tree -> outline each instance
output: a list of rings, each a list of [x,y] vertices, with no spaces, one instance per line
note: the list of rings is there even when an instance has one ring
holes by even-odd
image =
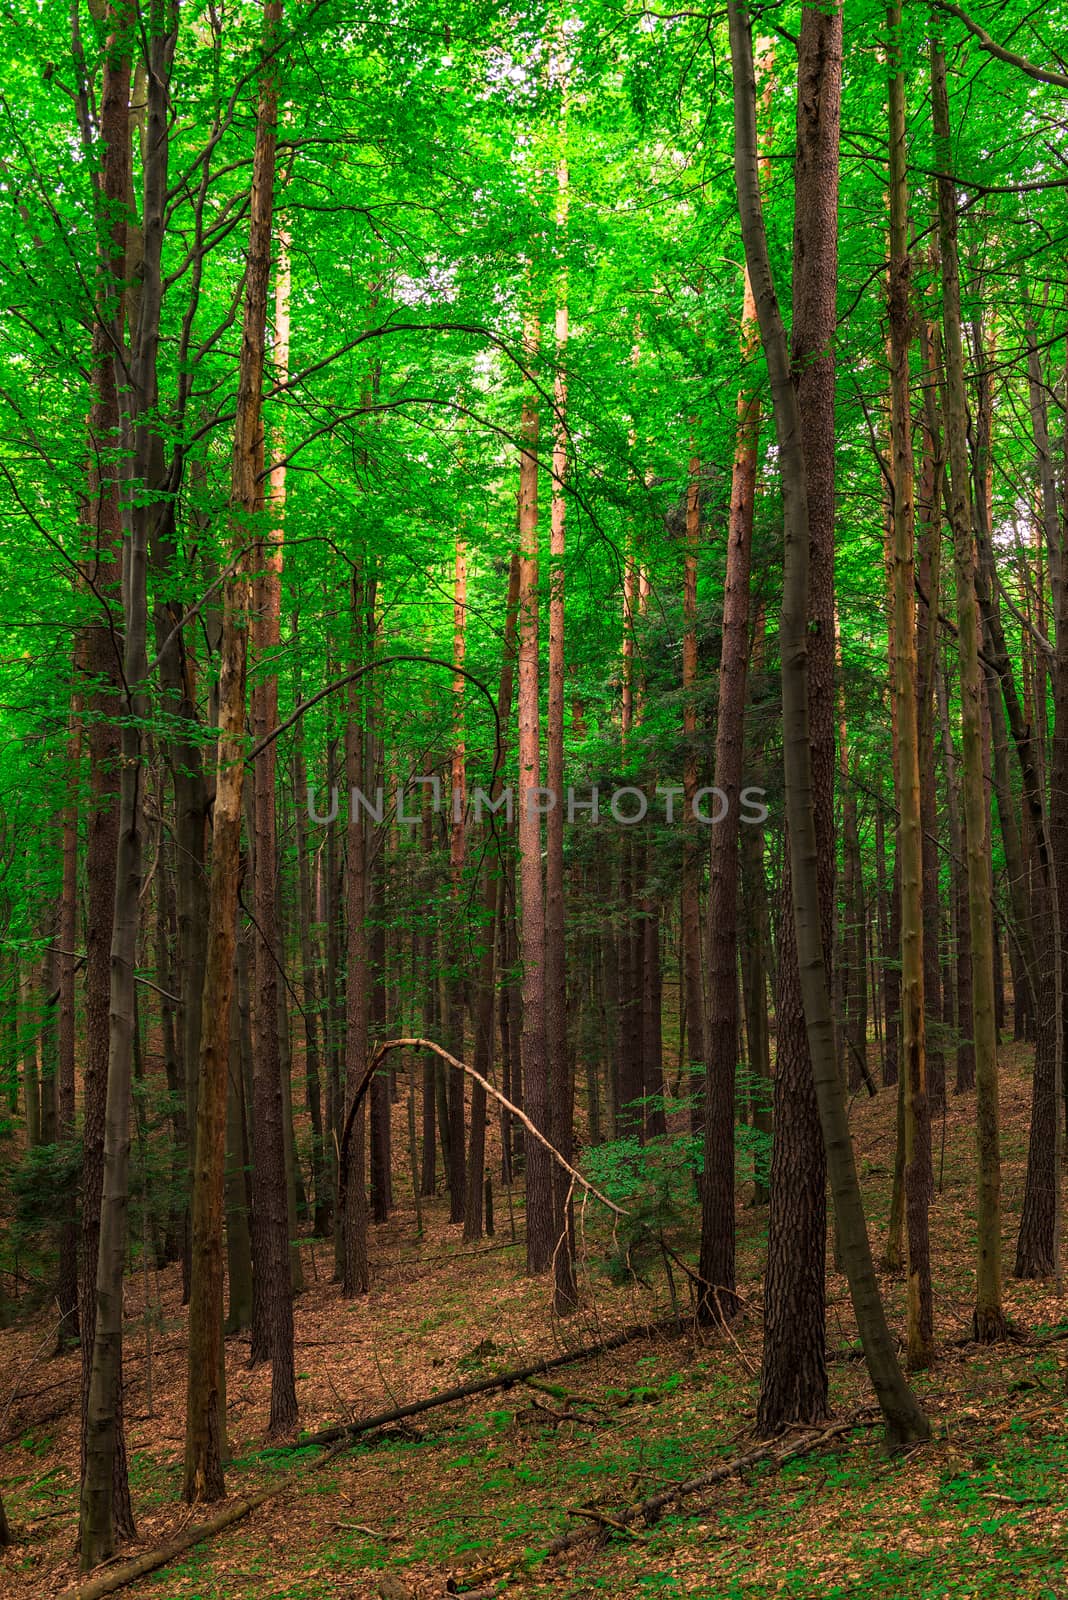
[[[946,376],[945,422],[950,470],[947,514],[953,533],[962,723],[964,828],[972,977],[972,1022],[975,1056],[979,1221],[974,1329],[978,1341],[995,1342],[1005,1334],[1002,1304],[998,1074],[994,1003],[990,857],[987,850],[988,814],[983,771],[982,712],[972,506],[967,449],[967,407],[965,394],[955,187],[952,171],[945,61],[939,37],[932,32],[930,50],[933,127],[940,174],[937,185]]]
[[[802,374],[801,389],[833,361],[825,340],[805,351],[805,341],[827,317],[827,298],[834,327],[834,259],[798,255],[809,271],[795,287],[794,353],[791,361],[770,268],[759,187],[755,119],[755,85],[749,17],[743,6],[732,0],[729,11],[734,84],[735,166],[743,240],[769,372],[780,457],[785,517],[785,567],[781,626],[786,804],[790,831],[791,893],[806,1030],[845,1267],[869,1372],[894,1449],[929,1435],[929,1424],[902,1376],[891,1341],[873,1267],[836,1058],[825,964],[809,729],[809,670],[807,657],[810,515],[818,528],[825,482],[820,479],[834,435],[833,426],[815,435],[792,377],[804,353],[816,356]],[[801,233],[818,216],[825,250],[833,253],[835,200],[839,77],[841,65],[841,14],[805,6],[799,52],[799,100],[798,187],[808,205],[798,210]]]
[[[219,682],[219,732],[212,825],[211,885],[203,996],[192,1213],[193,1273],[189,1317],[189,1362],[183,1495],[188,1502],[218,1500],[225,1492],[222,1462],[225,1441],[222,1234],[227,1090],[238,899],[241,871],[242,798],[244,789],[246,681],[251,590],[246,549],[264,503],[263,383],[267,299],[270,269],[277,97],[269,69],[261,81],[258,105],[238,391],[231,470],[231,572],[225,587]],[[264,37],[269,41],[281,18],[280,0],[265,0]],[[282,1357],[272,1350],[283,1379]],[[272,1371],[272,1411],[277,1378]]]
[[[918,724],[914,554],[915,492],[908,358],[912,341],[911,266],[908,244],[908,201],[906,183],[906,129],[900,5],[890,4],[886,10],[889,41],[890,263],[888,294],[890,331],[893,537],[892,558],[895,651],[894,686],[898,740],[898,858],[900,865],[901,941],[901,1068],[904,1146],[904,1185],[908,1248],[908,1362],[913,1369],[929,1366],[934,1351],[928,1225],[931,1162],[924,1001],[923,914],[923,858]]]

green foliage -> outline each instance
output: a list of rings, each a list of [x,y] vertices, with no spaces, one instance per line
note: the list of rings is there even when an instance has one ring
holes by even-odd
[[[583,1156],[584,1175],[610,1199],[627,1211],[626,1218],[616,1218],[605,1264],[614,1282],[632,1275],[641,1275],[655,1262],[662,1259],[662,1240],[693,1230],[695,1178],[700,1166],[700,1141],[689,1133],[653,1138],[643,1143],[633,1135],[588,1149]]]
[[[14,1205],[14,1224],[11,1241],[15,1249],[23,1251],[44,1246],[51,1233],[70,1218],[80,1190],[82,1171],[82,1146],[80,1138],[67,1141],[27,1148],[12,1176],[11,1188]]]

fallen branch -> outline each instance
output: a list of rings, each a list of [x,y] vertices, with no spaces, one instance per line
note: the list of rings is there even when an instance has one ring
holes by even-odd
[[[876,1426],[881,1417],[874,1407],[866,1409],[823,1430],[806,1430],[784,1446],[781,1437],[765,1441],[751,1450],[696,1477],[675,1484],[612,1516],[589,1506],[569,1508],[569,1514],[591,1520],[595,1525],[578,1529],[554,1539],[541,1555],[517,1562],[516,1558],[500,1562],[471,1575],[474,1581],[492,1580],[488,1586],[473,1591],[461,1587],[462,1581],[450,1577],[445,1586],[448,1593],[465,1595],[465,1600],[473,1600],[499,1593],[502,1581],[529,1571],[531,1567],[582,1545],[595,1542],[609,1531],[640,1538],[631,1525],[640,1519],[648,1525],[654,1523],[665,1508],[675,1502],[714,1485],[763,1460],[770,1459],[780,1464],[808,1453],[830,1440],[840,1437],[857,1427]]]
[[[859,1426],[875,1426],[879,1416],[866,1413],[857,1414],[824,1430],[813,1432],[781,1449],[781,1440],[766,1441],[748,1452],[684,1482],[673,1485],[620,1512],[612,1524],[629,1530],[629,1524],[641,1519],[648,1524],[655,1522],[663,1510],[675,1502],[712,1486],[765,1459],[781,1463],[807,1453],[830,1440],[839,1437]],[[541,1559],[553,1557],[597,1538],[599,1529],[579,1528],[552,1541]]]
[[[311,1464],[304,1463],[288,1472],[276,1483],[233,1503],[203,1522],[190,1525],[169,1541],[97,1576],[80,1581],[60,1594],[57,1600],[100,1600],[176,1559],[194,1546],[214,1536],[245,1517],[254,1510],[292,1488],[311,1471],[318,1470],[342,1452],[346,1445],[340,1444]]]
[[[553,1370],[620,1348],[631,1342],[679,1327],[675,1318],[666,1322],[633,1325],[601,1341],[500,1374],[473,1381],[352,1423],[336,1425],[306,1437],[287,1448],[302,1449],[312,1445],[325,1445],[341,1439],[348,1440],[438,1407],[488,1393],[507,1390]]]

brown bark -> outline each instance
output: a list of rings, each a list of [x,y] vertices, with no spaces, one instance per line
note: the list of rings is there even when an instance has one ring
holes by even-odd
[[[458,950],[463,937],[461,928],[464,900],[464,876],[466,857],[466,810],[467,804],[464,711],[465,678],[462,674],[466,650],[467,592],[467,552],[462,533],[456,538],[453,603],[453,745],[451,763],[449,840],[453,927],[452,937]],[[448,1178],[451,1223],[463,1223],[465,1207],[465,1087],[462,1075],[450,1068],[447,1078],[449,1131]],[[464,1052],[464,973],[458,961],[453,961],[447,975],[447,1034],[451,1051],[461,1057]]]
[[[367,791],[367,731],[365,725],[363,685],[350,682],[346,695],[345,750],[345,794],[347,814],[344,890],[346,921],[346,958],[344,1060],[346,1114],[365,1069],[369,1047],[370,1007],[367,922],[368,900],[368,857],[366,819],[353,791]],[[338,1174],[346,1196],[341,1218],[339,1273],[344,1296],[351,1297],[369,1291],[369,1266],[367,1248],[366,1141],[366,1107],[362,1104],[357,1115],[356,1133],[349,1148],[347,1168]],[[366,645],[364,614],[367,601],[363,579],[356,575],[351,585],[351,612],[352,654],[359,655]]]
[[[568,1161],[573,1154],[574,1086],[569,1056],[567,986],[567,946],[564,871],[564,769],[565,625],[564,568],[566,505],[564,492],[567,472],[566,373],[565,365],[568,334],[568,309],[565,286],[555,316],[556,373],[554,383],[552,478],[550,513],[549,642],[546,762],[547,786],[553,799],[546,820],[545,937],[545,1018],[552,1142]],[[577,1304],[574,1264],[574,1222],[566,1173],[553,1168],[554,1305],[558,1315],[568,1314]],[[568,181],[567,159],[560,159],[557,174],[560,202],[557,221],[562,230],[566,225]]]
[[[83,1144],[80,1322],[82,1365],[81,1471],[85,1479],[88,1399],[95,1335],[95,1290],[104,1172],[104,1133],[109,1039],[110,969],[119,815],[119,744],[120,626],[114,612],[120,603],[121,566],[120,469],[114,454],[119,443],[120,416],[114,353],[121,344],[125,258],[125,216],[116,214],[101,230],[97,276],[97,315],[92,338],[91,405],[88,427],[89,461],[88,492],[83,521],[90,549],[81,571],[86,584],[99,599],[103,614],[85,625],[78,641],[76,666],[91,686],[85,695],[90,786],[86,854],[87,895]],[[130,73],[129,54],[121,47],[105,60],[99,117],[103,155],[100,183],[101,204],[119,209],[125,204],[129,180],[128,110]],[[125,1481],[125,1444],[120,1414],[115,1417],[116,1507]],[[108,7],[111,36],[127,27],[126,7]],[[128,1497],[123,1520],[132,1529]]]
[[[135,754],[136,737],[122,741],[115,726],[91,735],[89,753],[94,775],[102,763],[89,839],[90,893],[86,991],[87,1043],[84,1137],[82,1341],[83,1387],[82,1472],[79,1541],[82,1570],[113,1554],[116,1538],[133,1533],[121,1412],[121,1283],[124,1246],[125,1128],[128,1112],[132,1003],[132,940],[137,905],[130,906],[130,883],[140,880],[139,793],[133,774],[123,784],[116,769],[122,757]],[[102,155],[95,316],[92,347],[88,521],[96,536],[96,553],[83,570],[108,612],[107,622],[88,630],[83,658],[86,674],[100,674],[99,689],[91,698],[92,723],[121,713],[120,681],[143,682],[143,647],[129,614],[124,641],[111,609],[121,602],[121,465],[115,453],[122,442],[116,352],[124,350],[127,209],[130,189],[129,101],[134,14],[127,3],[107,6],[100,125]],[[105,1236],[104,1195],[110,1186],[116,1204]],[[112,1001],[121,1001],[123,1014],[112,1027]],[[125,1069],[125,1084],[111,1074],[112,1060]],[[106,1168],[109,1145],[118,1162],[110,1176]],[[123,904],[122,927],[115,927],[119,899]]]
[[[224,1440],[222,1218],[225,1175],[225,1139],[230,1017],[232,1003],[244,780],[244,731],[249,608],[252,597],[246,562],[236,554],[246,547],[255,516],[262,511],[264,467],[262,405],[267,297],[270,261],[276,127],[276,93],[268,75],[261,82],[256,128],[248,255],[231,478],[231,545],[237,565],[225,588],[219,683],[219,731],[213,823],[210,901],[203,997],[192,1214],[193,1276],[190,1304],[184,1498],[188,1501],[219,1499],[225,1491],[221,1459]],[[281,0],[265,0],[264,33],[269,39],[281,19]]]
[[[1005,1335],[1001,1274],[1001,1185],[997,1054],[994,1017],[991,879],[988,845],[988,809],[983,770],[982,685],[978,651],[979,618],[975,584],[972,498],[970,490],[957,234],[957,211],[944,54],[937,34],[930,39],[932,110],[937,165],[942,174],[937,181],[946,380],[946,430],[950,471],[949,519],[953,534],[962,712],[962,783],[972,974],[972,1017],[975,1058],[977,1141],[978,1245],[974,1330],[980,1342],[994,1342]]]
[[[929,1435],[929,1427],[898,1366],[873,1267],[836,1056],[827,975],[830,918],[833,907],[833,845],[821,852],[814,791],[814,741],[829,726],[829,768],[833,799],[833,618],[834,362],[839,114],[841,79],[841,11],[804,6],[798,55],[799,69],[793,349],[789,350],[771,272],[761,202],[756,154],[755,89],[749,16],[737,0],[731,0],[729,12],[735,107],[735,165],[743,238],[769,371],[785,510],[785,572],[781,628],[786,804],[790,833],[791,895],[806,1037],[845,1267],[869,1372],[894,1448]],[[827,563],[830,615],[821,627],[827,682],[814,670],[811,618],[822,597],[819,560]],[[768,1415],[774,1405],[765,1374],[761,1395],[762,1424],[783,1425]],[[797,1345],[797,1329],[793,1330],[793,1356],[811,1364],[814,1352]],[[823,1368],[823,1319],[816,1369]]]
[[[693,1133],[702,1127],[706,1067],[705,1046],[703,964],[701,942],[700,893],[702,842],[692,804],[698,789],[698,765],[697,744],[698,712],[695,693],[698,677],[697,602],[698,561],[701,533],[700,483],[702,466],[695,451],[691,446],[686,507],[683,603],[682,675],[684,755],[683,766],[683,847],[681,893],[681,934],[683,953],[687,1078],[681,1089],[691,1100],[690,1123]]]
[[[518,748],[519,754],[518,833],[522,910],[520,948],[523,970],[522,997],[522,1064],[525,1108],[534,1126],[548,1135],[552,1125],[545,1009],[545,908],[541,858],[541,830],[539,810],[540,761],[537,453],[539,418],[534,394],[527,394],[522,409],[519,505],[520,559],[518,679]],[[549,1158],[537,1140],[526,1145],[527,1268],[530,1273],[544,1272],[551,1264],[553,1248],[553,1179]],[[536,325],[529,321],[525,341],[528,360],[536,353]]]
[[[299,914],[299,936],[302,984],[302,1011],[305,1045],[305,1091],[311,1129],[311,1151],[314,1200],[313,1231],[318,1238],[329,1236],[331,1201],[324,1137],[319,1014],[320,985],[317,942],[313,935],[313,925],[318,919],[313,904],[310,863],[311,845],[308,828],[307,781],[301,732],[302,723],[298,721],[292,767],[297,837]],[[299,701],[299,682],[295,691]]]
[[[69,744],[70,775],[68,795],[62,818],[62,883],[57,934],[58,998],[57,1002],[58,1042],[55,1104],[56,1108],[56,1138],[62,1142],[73,1138],[75,1126],[75,1074],[76,1062],[75,1013],[75,953],[78,936],[78,794],[81,764],[81,732],[76,700],[72,705],[72,726]],[[57,1303],[61,1321],[57,1337],[57,1352],[79,1337],[78,1230],[74,1211],[60,1225]]]
[[[738,1052],[738,895],[740,810],[749,636],[749,585],[760,412],[759,396],[746,386],[739,390],[724,582],[714,781],[723,815],[711,831],[707,937],[708,1000],[705,1024],[706,1071],[700,1270],[702,1285],[697,1309],[703,1321],[731,1320],[739,1307],[736,1291],[734,1174],[735,1065]],[[744,284],[741,339],[743,355],[750,354],[757,339],[756,310],[747,272]]]
[[[504,909],[505,880],[498,867],[497,845],[491,824],[487,823],[486,850],[482,884],[482,946],[480,954],[475,1012],[474,1066],[483,1077],[490,1077],[494,1053],[494,1003],[498,923]],[[472,1083],[470,1145],[466,1174],[464,1238],[472,1241],[482,1236],[484,1218],[486,1093],[477,1082]],[[507,730],[511,716],[516,645],[516,621],[519,591],[519,556],[514,551],[509,570],[502,661],[497,703],[502,729]],[[504,744],[496,753],[497,767],[490,788],[491,805],[499,799],[503,786]],[[506,1096],[511,1085],[505,1080]]]
[[[269,738],[278,725],[278,681],[275,666],[280,640],[285,472],[276,447],[270,475],[270,532],[256,531],[250,650],[256,673],[251,695],[251,729],[258,752],[253,763],[252,848],[254,924],[253,953],[252,1207],[253,1305],[251,1364],[270,1359],[272,1375],[268,1438],[286,1438],[296,1425],[297,1415],[293,1358],[293,1323],[281,1054],[278,1028],[280,943],[277,904],[276,742]],[[257,141],[269,137],[271,148],[262,155],[263,216],[253,221],[265,230],[250,239],[250,251],[263,251],[263,260],[255,259],[257,295],[263,295],[260,327],[266,332],[266,290],[271,258],[277,101],[272,86],[261,97]],[[277,240],[274,359],[276,381],[284,382],[288,374],[289,330],[289,288],[288,239],[283,229]],[[255,434],[249,441],[259,505],[263,502],[262,479],[265,457],[261,399]],[[264,351],[258,357],[262,379]]]
[[[906,126],[900,4],[891,0],[886,13],[889,47],[890,263],[888,290],[890,332],[893,536],[892,555],[895,652],[894,690],[898,733],[897,787],[899,812],[898,855],[901,865],[901,1058],[905,1213],[908,1263],[907,1296],[907,1360],[912,1369],[929,1366],[933,1356],[933,1327],[928,1220],[931,1177],[930,1115],[927,1097],[923,943],[923,865],[918,726],[914,551],[915,537],[914,469],[908,371],[913,324],[908,226]]]

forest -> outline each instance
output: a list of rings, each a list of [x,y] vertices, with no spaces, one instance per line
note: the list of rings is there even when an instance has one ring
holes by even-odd
[[[634,0],[371,0],[9,0],[0,114],[0,1596],[15,1600],[363,1600],[441,1596],[1028,1597],[1068,1595],[1068,1343],[1062,1201],[1068,1109],[1068,7],[1063,0],[735,0],[708,9]]]

